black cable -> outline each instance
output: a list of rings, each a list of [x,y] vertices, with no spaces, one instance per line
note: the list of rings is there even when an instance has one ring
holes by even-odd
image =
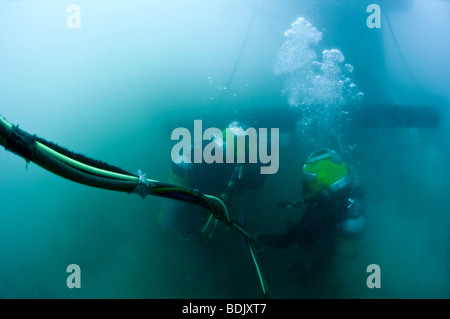
[[[396,37],[393,31],[388,14],[386,10],[383,10],[389,29],[393,39],[393,41],[399,54],[400,58],[403,63],[406,70],[414,86],[418,89],[419,87],[403,55],[399,45]]]
[[[231,72],[225,85],[226,90],[224,92],[221,96],[217,104],[217,106],[221,106],[222,103],[226,95],[230,90],[231,84],[240,62],[242,56],[247,44],[252,27],[256,11],[256,1],[258,0],[255,0],[255,2],[250,19],[245,35],[244,39],[242,43],[236,59]]]
[[[10,151],[24,158],[29,162],[31,161],[45,169],[55,174],[64,178],[85,185],[110,190],[131,193],[135,191],[139,185],[147,188],[146,194],[164,197],[183,201],[197,205],[210,211],[216,219],[220,220],[237,231],[242,236],[247,239],[252,250],[256,251],[255,244],[252,238],[243,228],[230,218],[223,203],[218,199],[212,196],[202,194],[197,190],[188,189],[174,185],[157,181],[142,179],[138,176],[128,174],[124,177],[136,178],[136,180],[129,180],[117,179],[113,177],[97,175],[89,171],[82,171],[86,168],[80,165],[79,168],[72,166],[56,157],[52,155],[53,149],[49,146],[57,144],[51,143],[44,145],[37,145],[43,140],[20,129],[16,126],[12,126],[0,117],[0,144]],[[266,284],[259,266],[259,259],[254,255],[254,264],[259,276],[262,290],[264,295],[267,296]],[[104,167],[110,167],[108,164],[98,161],[93,162],[88,158],[83,156],[84,160],[91,163],[99,163]],[[67,155],[76,154],[64,149]],[[125,171],[119,169],[120,173]]]

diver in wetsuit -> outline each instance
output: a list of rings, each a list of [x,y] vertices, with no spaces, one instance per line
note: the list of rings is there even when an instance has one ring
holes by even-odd
[[[234,163],[226,163],[225,160],[221,163],[194,163],[183,160],[178,164],[172,162],[171,174],[169,178],[169,182],[179,185],[201,189],[210,194],[216,194],[228,206],[232,207],[231,211],[236,212],[238,216],[234,216],[242,223],[245,217],[241,208],[243,204],[243,198],[241,193],[245,190],[258,188],[263,182],[265,175],[260,174],[258,167],[247,163],[237,163],[237,159],[240,151],[237,147],[237,143],[234,143],[235,150],[234,154],[235,158]],[[204,240],[208,240],[215,226],[209,223],[208,216],[199,208],[188,203],[165,200],[159,215],[159,223],[162,227],[176,232],[181,240],[189,240],[202,234]],[[247,125],[233,120],[227,127],[236,136],[246,136]],[[212,135],[211,140],[217,144],[217,148],[222,148],[224,157],[226,153],[227,142],[224,138],[226,134],[224,129],[222,137]],[[246,142],[245,155],[249,156],[249,148]],[[191,145],[191,153],[193,153],[196,146]],[[184,154],[180,157],[186,156],[190,158],[190,154]]]
[[[303,167],[302,180],[304,194],[308,196],[304,199],[293,203],[278,203],[284,207],[304,207],[303,215],[299,222],[280,234],[259,234],[256,239],[266,245],[276,248],[285,248],[294,244],[299,244],[305,262],[303,266],[304,275],[327,267],[333,258],[337,245],[337,240],[339,236],[350,238],[357,238],[365,228],[365,220],[363,216],[361,203],[362,193],[361,189],[354,184],[348,168],[340,156],[330,149],[322,149],[311,154]]]

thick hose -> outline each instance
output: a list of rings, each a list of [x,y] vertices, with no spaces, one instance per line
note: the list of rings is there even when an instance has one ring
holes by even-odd
[[[4,118],[0,117],[0,144],[12,152],[32,162],[57,175],[69,180],[82,184],[98,188],[129,193],[133,192],[142,182],[139,176],[124,174],[110,171],[89,165],[76,160],[58,152],[50,147],[38,141],[36,137],[31,135],[7,122]],[[226,206],[219,198],[209,195],[205,195],[195,190],[188,189],[174,185],[165,183],[150,179],[145,179],[144,184],[148,189],[148,194],[189,202],[202,207],[210,211],[212,216],[210,219],[220,220],[235,230],[247,240],[260,283],[263,295],[267,297],[267,287],[260,268],[256,252],[255,244],[250,235],[240,226],[230,218]],[[14,145],[11,146],[11,140],[14,140]]]

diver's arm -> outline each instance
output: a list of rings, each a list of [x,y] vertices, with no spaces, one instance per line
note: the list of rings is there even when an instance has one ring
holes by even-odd
[[[242,163],[238,165],[236,165],[231,175],[226,187],[225,191],[220,196],[223,201],[226,202],[230,199],[231,195],[235,190],[237,185],[240,181],[242,177],[243,167]]]

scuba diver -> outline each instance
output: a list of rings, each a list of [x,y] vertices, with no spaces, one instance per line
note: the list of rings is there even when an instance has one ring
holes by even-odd
[[[314,272],[328,267],[333,258],[339,235],[345,238],[356,239],[362,233],[365,227],[365,220],[362,214],[362,191],[356,184],[347,165],[337,153],[329,149],[320,149],[310,155],[302,169],[302,192],[305,197],[301,200],[293,202],[281,202],[277,204],[284,208],[304,208],[301,220],[280,234],[272,234],[260,233],[255,236],[258,241],[270,247],[282,249],[297,243],[300,247],[304,263],[301,275],[305,276]]]
[[[245,143],[245,148],[241,150],[234,142],[234,163],[215,163],[193,163],[189,160],[197,145],[191,145],[189,154],[178,154],[179,160],[172,162],[169,181],[174,184],[203,190],[210,194],[217,194],[227,207],[233,207],[232,211],[237,211],[237,217],[241,225],[245,222],[245,216],[243,210],[244,200],[243,191],[258,188],[263,182],[265,175],[260,174],[258,167],[245,162],[240,164],[237,160],[243,150],[245,156],[249,158],[249,145]],[[158,218],[160,226],[166,229],[175,231],[181,240],[188,240],[202,237],[205,242],[209,240],[218,221],[211,215],[207,218],[204,213],[196,213],[202,209],[184,202],[165,200],[161,208]],[[231,143],[225,139],[227,129],[233,133],[233,137],[243,137],[245,141],[247,126],[237,121],[232,121],[222,132],[222,136],[213,135],[209,138],[216,144],[216,150],[221,150],[225,158],[227,146]],[[241,196],[233,196],[237,193]]]

